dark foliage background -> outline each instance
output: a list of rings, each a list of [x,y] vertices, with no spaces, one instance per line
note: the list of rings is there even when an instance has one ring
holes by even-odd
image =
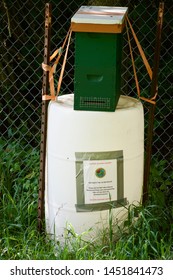
[[[41,93],[42,85],[42,71],[41,64],[43,60],[44,30],[44,15],[45,1],[39,0],[34,1],[22,0],[2,0],[0,3],[0,94],[0,105],[1,119],[0,117],[1,148],[5,150],[10,143],[14,141],[18,141],[22,151],[21,156],[31,148],[39,148],[40,142]],[[153,148],[153,161],[157,170],[159,175],[165,173],[165,178],[169,177],[172,169],[173,158],[172,151],[173,147],[172,142],[172,134],[173,130],[172,121],[172,109],[173,101],[172,97],[173,89],[173,50],[172,46],[173,38],[173,5],[172,1],[165,1],[164,23],[162,37],[159,78],[159,95],[157,104]],[[64,38],[69,27],[71,17],[81,5],[105,5],[128,6],[130,18],[138,38],[152,67],[155,42],[156,23],[159,1],[127,1],[103,0],[89,1],[76,0],[68,1],[55,1],[52,2],[52,26],[51,49],[52,52],[61,45]],[[135,83],[131,63],[126,33],[124,35],[123,61],[122,72],[122,93],[128,95],[136,97]],[[135,60],[142,94],[145,96],[150,96],[150,82],[144,66],[132,38],[134,50]],[[62,85],[62,94],[73,92],[73,70],[74,66],[73,51],[73,40],[72,40],[64,77]],[[144,102],[146,126],[147,127],[148,108]],[[59,77],[57,73],[55,80]]]

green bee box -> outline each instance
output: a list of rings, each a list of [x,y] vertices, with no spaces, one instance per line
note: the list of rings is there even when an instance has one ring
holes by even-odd
[[[71,27],[75,34],[75,58],[74,89],[74,110],[103,111],[115,111],[120,95],[121,72],[122,41],[125,15],[127,12],[127,8],[121,7],[91,6],[82,6],[71,20]]]

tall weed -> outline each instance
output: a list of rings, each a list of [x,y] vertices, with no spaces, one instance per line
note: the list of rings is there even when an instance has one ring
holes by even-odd
[[[23,149],[21,143],[14,142],[7,146],[1,139],[0,144],[0,259],[94,259],[173,259],[173,204],[172,187],[171,183],[172,173],[166,175],[166,171],[163,175],[159,172],[165,168],[166,162],[162,163],[157,169],[155,163],[151,170],[150,187],[150,193],[148,203],[144,208],[141,204],[137,206],[133,205],[129,206],[127,218],[120,228],[114,219],[110,209],[109,218],[109,228],[98,234],[98,241],[86,241],[84,237],[87,232],[80,235],[76,234],[72,226],[68,229],[68,233],[64,245],[60,244],[55,240],[48,238],[46,234],[39,234],[37,230],[37,211],[38,189],[39,165],[39,152],[35,149],[28,147],[27,151]]]

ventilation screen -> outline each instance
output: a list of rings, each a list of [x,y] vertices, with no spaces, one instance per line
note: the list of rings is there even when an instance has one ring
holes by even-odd
[[[94,97],[80,97],[80,107],[83,108],[93,108],[106,109],[110,109],[110,98],[106,98],[98,97],[100,98]]]

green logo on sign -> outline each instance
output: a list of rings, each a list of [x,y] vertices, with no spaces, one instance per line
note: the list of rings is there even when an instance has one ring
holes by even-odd
[[[103,178],[106,174],[106,170],[103,168],[98,168],[97,170],[96,168],[95,175],[99,178]]]

